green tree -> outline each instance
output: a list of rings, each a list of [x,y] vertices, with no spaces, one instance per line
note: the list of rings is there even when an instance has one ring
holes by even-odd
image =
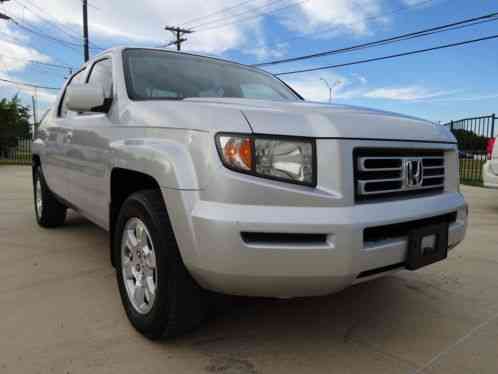
[[[31,137],[29,120],[30,116],[30,111],[29,107],[23,106],[20,102],[20,98],[16,95],[11,100],[5,99],[0,100],[0,157],[6,155],[9,149],[17,146],[19,137]]]
[[[456,129],[452,131],[458,142],[459,149],[469,151],[473,151],[477,152],[478,151],[485,152],[489,138],[484,136],[479,135],[472,131],[465,130],[461,129]]]

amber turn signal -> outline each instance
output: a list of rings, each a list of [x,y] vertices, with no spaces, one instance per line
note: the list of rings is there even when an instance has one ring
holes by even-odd
[[[252,170],[253,156],[253,150],[252,139],[248,137],[232,136],[219,136],[219,144],[221,148],[223,159],[226,165],[232,168],[248,171]]]

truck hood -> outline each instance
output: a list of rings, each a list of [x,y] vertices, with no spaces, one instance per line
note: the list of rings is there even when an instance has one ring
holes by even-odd
[[[358,107],[343,105],[335,105],[302,101],[294,102],[285,102],[245,99],[223,98],[189,98],[183,102],[196,103],[201,106],[221,107],[240,110],[255,133],[323,138],[385,139],[390,140],[406,140],[440,142],[455,142],[455,138],[445,127],[417,118],[394,113]]]

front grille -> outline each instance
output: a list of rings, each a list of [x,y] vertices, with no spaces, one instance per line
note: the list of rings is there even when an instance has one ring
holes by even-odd
[[[445,176],[445,164],[444,151],[436,150],[396,149],[362,148],[354,149],[355,183],[356,201],[366,201],[401,196],[409,196],[436,193],[444,190]]]

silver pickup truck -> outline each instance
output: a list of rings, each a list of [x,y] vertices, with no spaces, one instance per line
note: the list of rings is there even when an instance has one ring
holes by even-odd
[[[118,48],[101,53],[68,79],[49,115],[45,117],[33,145],[33,178],[36,219],[43,228],[63,225],[69,207],[110,232],[110,257],[116,273],[125,312],[136,329],[151,339],[174,336],[195,328],[204,320],[212,291],[226,294],[285,298],[333,293],[350,285],[402,269],[414,270],[446,258],[449,251],[464,239],[467,222],[467,206],[459,190],[458,162],[456,140],[444,127],[412,117],[362,108],[306,102],[286,84],[264,71],[218,59],[154,49]]]

